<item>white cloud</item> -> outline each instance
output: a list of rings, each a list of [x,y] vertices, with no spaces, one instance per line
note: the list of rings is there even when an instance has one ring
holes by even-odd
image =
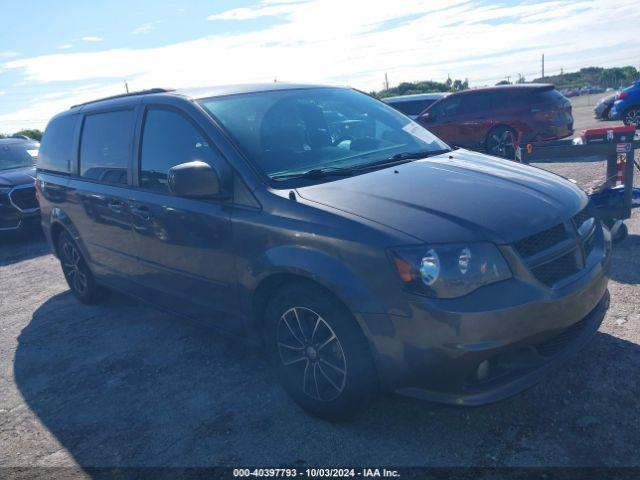
[[[0,91],[0,96],[2,96],[6,94],[6,92],[4,91]]]
[[[68,43],[66,44],[62,44],[57,46],[56,48],[60,50],[64,50],[71,49],[73,46],[73,44]]]
[[[79,88],[58,92],[52,92],[35,96],[22,108],[13,112],[0,115],[0,132],[14,132],[24,128],[44,128],[50,118],[73,105],[85,102],[97,98],[124,93],[124,88],[121,82],[105,85],[91,84]]]
[[[293,3],[279,3],[274,5],[270,2],[262,2],[264,5],[256,8],[237,8],[208,16],[208,20],[243,20],[252,19],[269,16],[287,15],[293,13],[296,9],[296,5]]]
[[[531,4],[488,4],[474,0],[404,0],[400,3],[357,0],[311,0],[300,2],[271,0],[263,1],[253,8],[236,8],[212,15],[209,19],[242,21],[257,18],[276,18],[279,22],[259,30],[236,33],[215,33],[208,37],[154,48],[136,49],[128,48],[86,52],[63,52],[35,57],[6,60],[0,68],[14,70],[29,84],[82,81],[95,83],[96,79],[111,78],[119,90],[123,78],[128,78],[132,90],[161,86],[194,87],[216,84],[273,80],[347,84],[366,90],[380,89],[386,72],[392,85],[404,81],[469,77],[471,85],[492,84],[508,75],[514,78],[521,72],[529,81],[538,75],[541,53],[547,56],[546,72],[550,74],[592,65],[603,66],[635,64],[640,60],[640,45],[623,41],[636,36],[640,17],[636,0],[553,0]],[[40,108],[47,106],[48,99],[41,99]],[[92,97],[99,97],[97,88]]]
[[[81,38],[82,41],[89,42],[101,42],[104,40],[100,37],[96,36],[85,36]]]
[[[155,21],[151,22],[148,22],[141,25],[137,27],[131,32],[133,35],[137,35],[146,34],[150,32],[160,23],[162,22],[159,21]]]
[[[12,50],[9,50],[5,51],[0,51],[0,58],[8,59],[13,58],[20,56],[20,53]]]

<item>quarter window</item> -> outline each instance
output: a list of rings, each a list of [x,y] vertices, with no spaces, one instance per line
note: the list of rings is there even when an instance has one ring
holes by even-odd
[[[170,168],[179,164],[197,160],[203,161],[213,166],[218,162],[218,156],[201,133],[197,130],[193,124],[182,115],[173,111],[161,109],[150,109],[146,116],[142,140],[140,167],[140,186],[144,188],[168,193],[167,175]]]
[[[133,126],[133,110],[126,110],[90,115],[85,118],[82,134],[80,154],[80,172],[81,176],[104,183],[117,184],[127,184],[127,168],[130,157],[130,142]]]
[[[70,168],[75,138],[74,137],[76,127],[78,119],[77,115],[65,115],[51,120],[46,129],[43,137],[38,157],[38,168],[55,172],[68,173],[72,170]]]

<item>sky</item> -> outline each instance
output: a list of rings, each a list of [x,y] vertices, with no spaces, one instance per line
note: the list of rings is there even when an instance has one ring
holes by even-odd
[[[544,52],[546,75],[576,70],[586,66],[640,66],[640,9],[636,0],[321,0],[94,0],[90,1],[52,0],[12,2],[0,0],[2,16],[0,32],[0,132],[10,133],[22,128],[44,128],[49,118],[77,103],[124,92],[126,81],[131,91],[157,87],[189,88],[223,84],[280,81],[348,85],[367,91],[382,89],[386,72],[391,86],[406,81],[468,78],[471,86],[492,85],[508,76],[514,79],[521,73],[529,80],[540,76],[541,56]]]

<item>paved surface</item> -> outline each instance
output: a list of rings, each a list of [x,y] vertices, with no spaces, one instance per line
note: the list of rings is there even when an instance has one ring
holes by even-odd
[[[637,214],[629,223],[631,236],[613,252],[612,308],[591,344],[538,385],[510,400],[479,408],[448,407],[390,396],[380,399],[355,422],[337,426],[306,416],[292,403],[274,381],[261,353],[204,325],[168,315],[116,295],[97,307],[82,306],[69,294],[57,261],[50,255],[40,236],[3,240],[0,249],[0,466],[127,466],[298,465],[497,466],[551,466],[640,465],[640,234],[640,218]],[[556,164],[551,167],[584,183],[595,181],[603,172],[600,163]]]
[[[607,93],[585,95],[571,98],[572,106],[572,113],[574,117],[574,126],[577,135],[582,129],[593,128],[602,128],[614,126],[622,126],[624,122],[618,121],[608,121],[604,122],[593,118],[593,112],[595,106],[601,98],[608,96],[612,93]]]

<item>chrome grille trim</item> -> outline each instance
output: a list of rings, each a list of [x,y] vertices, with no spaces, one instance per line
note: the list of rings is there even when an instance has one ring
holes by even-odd
[[[10,202],[12,206],[18,210],[23,213],[33,213],[39,211],[39,206],[31,208],[22,208],[13,200],[12,195],[18,190],[30,189],[34,189],[33,185],[29,184],[23,185],[13,187],[8,193],[8,197]],[[34,194],[35,196],[35,191]]]

